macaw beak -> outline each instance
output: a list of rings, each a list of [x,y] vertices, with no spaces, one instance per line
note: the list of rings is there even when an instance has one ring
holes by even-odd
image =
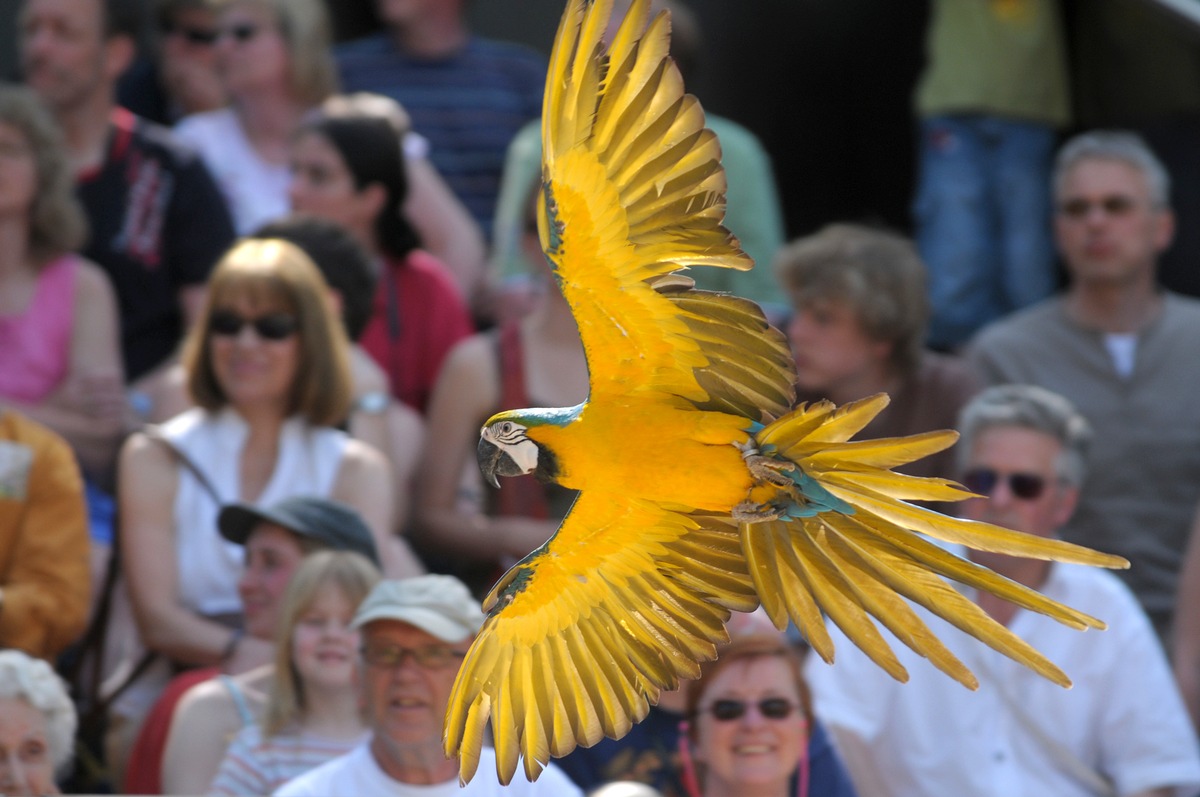
[[[485,439],[481,438],[477,448],[477,456],[481,470],[486,480],[494,487],[500,488],[498,476],[516,476],[521,475],[522,471],[515,461],[502,449]]]

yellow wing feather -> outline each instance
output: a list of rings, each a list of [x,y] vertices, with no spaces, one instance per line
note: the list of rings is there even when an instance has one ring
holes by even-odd
[[[460,755],[460,777],[469,781],[477,767],[486,725],[491,724],[500,780],[508,784],[523,754],[526,774],[533,778],[551,756],[562,756],[579,744],[588,746],[607,736],[619,737],[644,715],[661,690],[675,688],[680,677],[697,677],[699,661],[715,657],[716,645],[728,639],[724,627],[731,608],[748,610],[757,603],[745,564],[738,552],[738,530],[727,518],[680,514],[593,490],[580,496],[554,538],[507,574],[489,598],[490,615],[464,661],[451,698],[444,739],[447,755]]]
[[[686,95],[676,67],[668,57],[669,17],[661,13],[642,31],[649,10],[646,0],[635,1],[606,58],[598,39],[610,13],[610,2],[572,2],[566,11],[551,60],[543,113],[543,196],[542,241],[576,319],[588,359],[592,400],[631,389],[662,392],[700,403],[709,397],[695,374],[710,363],[715,354],[696,340],[682,307],[646,282],[690,264],[746,269],[752,264],[722,225],[725,183],[717,138],[704,128],[704,116],[695,98]]]

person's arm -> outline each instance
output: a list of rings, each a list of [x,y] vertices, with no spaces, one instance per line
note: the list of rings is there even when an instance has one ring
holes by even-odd
[[[46,443],[35,447],[27,483],[27,492],[17,528],[4,528],[0,533],[16,535],[11,547],[12,554],[0,585],[0,647],[19,648],[35,656],[51,658],[72,642],[84,627],[90,586],[89,565],[89,538],[86,510],[78,467],[70,450],[65,444],[47,435]]]
[[[131,604],[143,643],[150,649],[187,664],[208,665],[221,664],[228,672],[238,672],[270,661],[270,643],[246,637],[236,638],[228,627],[207,619],[182,605],[179,600],[179,575],[173,513],[178,481],[178,469],[172,455],[165,446],[139,434],[131,437],[122,450],[119,460],[118,494],[121,542],[121,566],[127,580]]]
[[[419,235],[423,248],[441,260],[453,274],[465,300],[469,303],[479,289],[483,277],[486,252],[484,238],[478,225],[426,158],[411,158],[406,160],[410,190],[402,210]]]
[[[1190,535],[1178,583],[1172,640],[1172,662],[1175,678],[1194,726],[1200,729],[1200,611],[1195,610],[1200,604],[1200,506],[1192,520]]]
[[[357,510],[374,536],[384,574],[390,578],[403,578],[423,573],[424,569],[404,538],[394,533],[393,479],[390,466],[383,454],[362,441],[351,439],[347,444],[335,481],[331,497],[347,504]]]
[[[493,561],[506,557],[522,557],[553,535],[558,525],[555,521],[518,517],[490,517],[482,511],[482,500],[462,501],[459,494],[465,468],[477,468],[474,457],[480,425],[499,404],[499,381],[491,337],[478,334],[457,346],[446,359],[429,404],[427,441],[418,477],[416,527],[422,546],[439,553],[477,561]]]
[[[91,263],[82,262],[77,270],[70,356],[67,374],[62,383],[46,400],[36,404],[12,404],[11,406],[65,438],[75,452],[85,473],[103,484],[108,483],[125,425],[124,377],[119,345],[118,312],[115,294],[105,274]]]
[[[403,535],[407,533],[411,519],[414,477],[424,441],[424,422],[417,412],[391,396],[386,372],[360,347],[356,345],[352,347],[351,363],[356,401],[349,417],[347,430],[353,437],[369,444],[384,454],[391,466],[394,488],[394,526],[396,533]],[[369,399],[374,406],[358,406],[364,398]]]
[[[230,737],[240,726],[239,715],[227,688],[216,678],[192,686],[180,700],[172,718],[162,756],[161,783],[163,794],[206,794],[225,754]]]
[[[410,522],[414,475],[424,440],[424,426],[417,412],[388,397],[389,401],[382,408],[354,409],[350,415],[348,431],[354,438],[364,441],[384,454],[389,463],[392,476],[394,531],[403,536]],[[380,391],[379,396],[387,395]]]

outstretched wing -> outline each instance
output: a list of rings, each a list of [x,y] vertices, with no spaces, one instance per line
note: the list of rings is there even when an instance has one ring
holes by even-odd
[[[978,686],[975,676],[946,648],[902,598],[907,598],[1062,687],[1071,685],[1066,674],[944,579],[982,590],[1077,629],[1102,628],[1104,623],[937,546],[922,535],[984,551],[1104,567],[1129,567],[1126,560],[1068,543],[936,513],[909,501],[957,501],[973,495],[950,481],[897,474],[890,469],[947,448],[958,436],[951,430],[897,438],[851,441],[888,403],[888,397],[881,393],[838,408],[826,401],[803,406],[768,426],[756,436],[761,448],[801,467],[808,489],[841,508],[786,522],[775,521],[742,525],[742,548],[763,607],[780,628],[791,618],[823,659],[831,663],[835,654],[821,614],[826,613],[872,660],[900,681],[908,675],[871,619],[881,623],[910,648],[968,687]]]
[[[696,335],[687,320],[688,312],[646,282],[688,266],[716,266],[745,270],[753,264],[723,225],[725,181],[716,135],[706,128],[698,100],[686,94],[677,69],[668,56],[669,16],[660,13],[647,27],[649,0],[635,0],[609,47],[601,39],[609,18],[612,0],[572,0],[562,19],[551,60],[543,111],[543,180],[541,238],[565,297],[571,305],[587,355],[592,400],[653,390],[701,402],[710,397],[695,375],[716,357],[710,340]],[[738,355],[743,361],[774,356],[770,340],[748,341]],[[789,389],[790,373],[781,377],[777,389]]]
[[[499,779],[507,785],[523,755],[526,777],[534,780],[550,758],[564,755],[579,745],[590,746],[606,735],[618,739],[643,717],[662,690],[676,688],[679,677],[698,677],[698,662],[715,657],[716,645],[727,640],[724,625],[731,609],[748,611],[758,604],[741,552],[736,526],[727,518],[680,514],[593,490],[580,496],[554,538],[509,571],[484,604],[490,615],[463,663],[450,698],[444,738],[446,755],[460,757],[460,778],[465,782],[475,774],[487,726],[491,726]]]

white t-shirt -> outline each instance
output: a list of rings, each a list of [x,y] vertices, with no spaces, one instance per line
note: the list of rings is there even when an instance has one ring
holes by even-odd
[[[359,797],[367,795],[374,797],[487,797],[491,795],[508,795],[512,797],[582,797],[582,792],[563,772],[553,765],[548,765],[534,783],[526,781],[520,768],[509,786],[500,785],[495,774],[495,755],[493,749],[485,748],[481,751],[479,767],[475,776],[465,787],[460,788],[456,777],[443,783],[431,785],[415,785],[402,783],[391,778],[379,767],[370,751],[369,739],[345,755],[337,758],[287,783],[274,793],[279,797]]]
[[[829,729],[859,793],[876,797],[1008,797],[1015,795],[1086,797],[1104,793],[1090,778],[1061,759],[1069,758],[1112,783],[1118,796],[1164,786],[1175,786],[1177,795],[1191,795],[1200,785],[1200,755],[1196,738],[1160,644],[1148,620],[1126,586],[1112,574],[1093,568],[1055,563],[1041,593],[1107,622],[1108,630],[1074,631],[1042,615],[1019,609],[1009,628],[1064,670],[1074,683],[1073,689],[1063,689],[918,608],[918,614],[957,657],[979,677],[980,689],[972,693],[882,631],[911,677],[905,685],[894,680],[872,662],[838,629],[830,628],[836,648],[835,664],[829,666],[813,655],[806,668],[817,715]],[[1034,723],[1039,732],[1030,732],[1024,723]]]
[[[218,110],[193,114],[180,121],[173,131],[176,137],[196,149],[224,195],[238,235],[247,235],[264,224],[286,215],[290,208],[288,193],[290,174],[288,163],[271,163],[263,159],[250,142],[232,109],[224,108]]]

